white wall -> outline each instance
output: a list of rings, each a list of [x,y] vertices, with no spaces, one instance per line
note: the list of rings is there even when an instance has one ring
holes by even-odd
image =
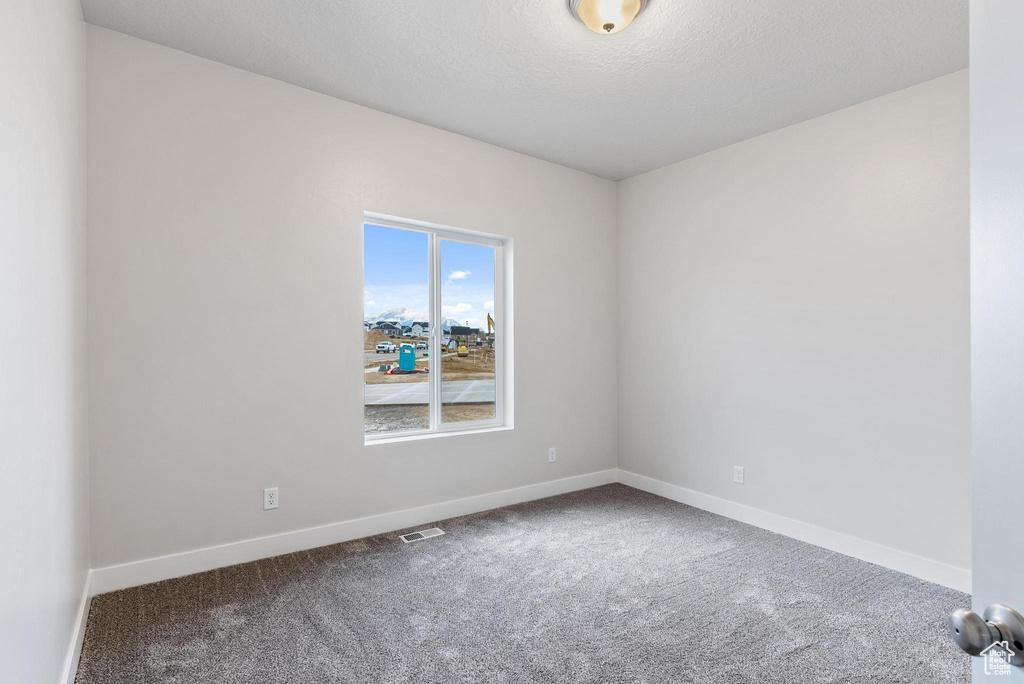
[[[604,180],[99,28],[89,26],[89,272],[93,567],[98,567],[370,515],[615,467],[616,431],[615,335],[614,184]],[[505,235],[515,240],[515,430],[365,447],[362,428],[362,213],[366,210]],[[552,343],[573,341],[597,320],[609,331],[580,348],[551,352]],[[281,509],[262,511],[262,488],[280,486]],[[547,464],[547,447],[558,446],[558,463]],[[595,370],[581,373],[573,361]]]
[[[0,569],[0,680],[19,684],[56,683],[61,676],[88,570],[86,315],[85,284],[85,31],[78,0],[13,0],[3,4],[0,23],[0,333],[0,477],[4,490],[0,545],[5,554]]]
[[[970,568],[968,149],[967,72],[960,72],[621,182],[619,189],[619,468],[895,548],[961,568]],[[731,483],[733,464],[746,467],[746,485]]]
[[[623,469],[966,569],[970,567],[967,74],[955,74],[622,182],[610,182],[92,26],[89,30],[89,271],[93,566],[100,567],[439,502],[614,467]],[[362,438],[362,341],[361,220],[365,209],[515,238],[515,431],[365,447]],[[599,319],[619,334],[588,336],[588,347],[552,356],[546,346],[591,331]],[[262,512],[262,487],[281,486],[282,509]],[[731,484],[731,465],[747,467],[747,485]],[[559,463],[546,464],[547,446],[559,446]],[[573,362],[599,372],[569,370]]]
[[[1021,113],[1024,109],[1024,44],[1020,41],[1024,22],[1024,5],[1016,0],[987,0],[971,3],[970,23],[972,76],[970,85],[971,173],[972,450],[974,458],[974,547],[973,606],[980,615],[991,604],[1005,604],[1024,612],[1024,587],[1020,582],[1024,560],[1024,538],[1020,531],[1020,506],[1024,485],[1024,426],[1020,420],[1024,407],[1024,180],[1024,130],[1021,126]],[[974,682],[992,681],[984,673],[982,659],[975,659]],[[1024,682],[1024,668],[1014,668],[1006,681]]]

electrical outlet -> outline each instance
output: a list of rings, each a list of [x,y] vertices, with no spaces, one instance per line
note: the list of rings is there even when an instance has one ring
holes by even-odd
[[[733,479],[734,483],[740,484],[744,484],[744,468],[739,466],[733,466]]]
[[[279,493],[277,487],[264,489],[264,510],[278,509],[279,505]]]
[[[548,463],[552,463],[556,462],[556,447],[550,447],[548,454]]]

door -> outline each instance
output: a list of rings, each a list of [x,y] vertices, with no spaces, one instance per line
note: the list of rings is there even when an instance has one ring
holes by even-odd
[[[970,0],[971,205],[972,381],[973,525],[973,608],[979,615],[991,604],[1004,604],[1024,613],[1024,3],[1020,0]],[[974,682],[1024,682],[1024,668],[1012,667],[1000,680],[984,673],[985,658],[974,658]]]

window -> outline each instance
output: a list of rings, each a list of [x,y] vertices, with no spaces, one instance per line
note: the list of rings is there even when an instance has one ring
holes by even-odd
[[[504,328],[503,283],[507,240],[493,236],[367,214],[364,224],[364,430],[367,441],[388,437],[429,434],[504,425]]]

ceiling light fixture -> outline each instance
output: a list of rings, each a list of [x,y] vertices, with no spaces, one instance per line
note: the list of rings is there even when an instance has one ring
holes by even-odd
[[[568,0],[568,7],[571,13],[591,30],[596,33],[603,34],[611,34],[625,29],[638,14],[643,11],[648,3],[647,0]]]

